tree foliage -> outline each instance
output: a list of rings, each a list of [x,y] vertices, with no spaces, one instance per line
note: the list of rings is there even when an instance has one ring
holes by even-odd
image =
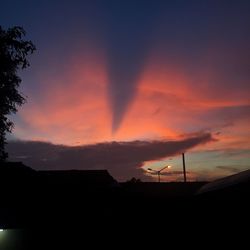
[[[27,41],[23,40],[25,33],[24,28],[16,26],[12,28],[5,30],[0,26],[0,161],[4,161],[7,157],[7,153],[5,151],[6,137],[6,133],[12,131],[14,124],[7,116],[13,113],[16,113],[18,107],[25,103],[25,97],[17,90],[21,82],[21,79],[18,75],[18,70],[27,68],[29,65],[29,61],[27,60],[27,56],[35,51],[35,47],[31,41]]]

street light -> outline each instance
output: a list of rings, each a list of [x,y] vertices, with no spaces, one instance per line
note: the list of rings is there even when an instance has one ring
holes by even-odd
[[[171,166],[166,166],[161,169],[159,170],[154,170],[150,168],[148,168],[148,170],[157,174],[158,176],[158,182],[160,182],[160,175],[163,170],[167,168],[171,168]]]

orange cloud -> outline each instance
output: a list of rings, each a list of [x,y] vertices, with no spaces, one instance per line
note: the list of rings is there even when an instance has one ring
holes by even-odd
[[[130,138],[163,138],[174,139],[178,138],[180,134],[208,130],[220,134],[219,138],[220,142],[216,143],[217,147],[223,148],[228,143],[233,145],[233,142],[242,141],[246,141],[245,147],[249,147],[248,137],[249,131],[248,125],[250,121],[250,104],[249,98],[247,98],[242,88],[242,98],[231,98],[234,94],[234,89],[227,89],[227,83],[223,82],[220,84],[224,86],[228,95],[221,94],[220,99],[214,84],[209,85],[211,79],[216,79],[216,73],[208,70],[203,72],[197,72],[196,79],[180,67],[154,59],[150,59],[148,65],[142,75],[138,84],[138,95],[131,107],[118,133],[118,137]],[[236,96],[241,92],[238,89]],[[201,84],[198,80],[203,81]],[[211,143],[210,147],[214,147]]]
[[[42,89],[43,93],[39,93],[42,98],[36,100],[34,95],[28,99],[28,103],[20,111],[20,115],[24,123],[28,124],[29,128],[25,127],[17,126],[15,133],[20,136],[26,139],[41,139],[58,143],[74,145],[75,143],[82,144],[106,139],[110,133],[110,113],[107,101],[107,77],[105,65],[105,61],[101,58],[95,55],[84,55],[81,57],[79,56],[71,61],[67,70],[58,75],[50,75],[45,76],[41,79]]]
[[[206,67],[195,75],[190,73],[180,64],[163,60],[155,55],[145,62],[145,67],[137,84],[137,96],[130,104],[119,130],[112,136],[112,113],[109,100],[110,96],[107,92],[109,88],[109,77],[104,53],[98,49],[88,48],[81,55],[73,56],[68,61],[68,67],[59,75],[55,75],[50,71],[38,80],[41,88],[42,93],[36,93],[30,96],[27,104],[20,110],[21,124],[17,123],[15,133],[17,137],[32,140],[42,140],[71,145],[87,144],[102,141],[121,140],[126,141],[140,139],[178,139],[183,134],[188,134],[200,131],[210,131],[216,133],[219,140],[215,143],[208,145],[209,149],[218,149],[226,146],[249,147],[248,137],[249,133],[249,116],[241,116],[237,114],[248,112],[249,98],[243,93],[241,98],[231,98],[235,89],[227,89],[227,95],[218,95],[214,82],[218,73]],[[238,97],[241,90],[237,90]],[[225,83],[221,84],[226,87]]]

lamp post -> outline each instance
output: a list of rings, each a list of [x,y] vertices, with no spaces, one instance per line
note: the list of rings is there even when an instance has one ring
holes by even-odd
[[[171,166],[166,166],[161,169],[159,170],[154,170],[150,168],[148,168],[148,170],[157,174],[158,176],[158,181],[160,184],[160,175],[163,170],[167,168],[171,168]]]

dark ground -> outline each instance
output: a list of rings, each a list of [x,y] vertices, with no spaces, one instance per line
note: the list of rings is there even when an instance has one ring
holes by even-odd
[[[163,237],[167,239],[171,233],[182,236],[192,232],[193,236],[211,227],[211,232],[218,230],[220,234],[224,229],[239,230],[245,227],[249,227],[249,207],[250,187],[249,183],[242,184],[232,188],[202,195],[196,195],[198,189],[206,183],[200,182],[174,183],[123,183],[112,185],[92,185],[74,177],[56,178],[46,175],[42,175],[29,171],[9,175],[1,171],[0,179],[2,188],[1,194],[0,223],[4,229],[9,229],[0,234],[0,250],[17,249],[60,249],[65,246],[69,249],[84,249],[90,241],[91,245],[101,244],[105,245],[114,242],[114,238],[121,237],[121,241],[116,248],[120,248],[125,242],[129,242],[134,238],[144,237],[142,241],[149,239],[154,242],[154,234],[164,233]]]

